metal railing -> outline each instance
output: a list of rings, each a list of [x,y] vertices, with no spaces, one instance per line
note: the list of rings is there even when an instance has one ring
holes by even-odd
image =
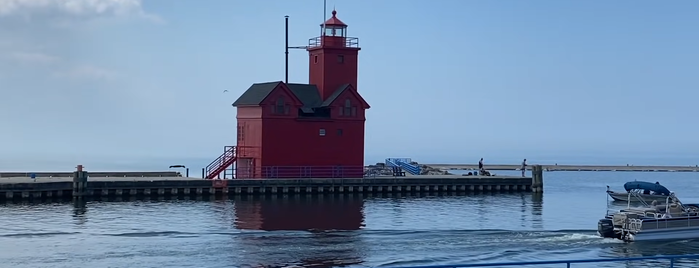
[[[340,45],[347,48],[359,48],[359,38],[355,37],[344,37],[322,36],[317,36],[319,37],[310,38],[307,48],[314,48],[323,46],[324,41],[327,43],[324,45],[331,45],[335,46]],[[337,43],[337,40],[333,39],[344,39]]]
[[[363,178],[369,175],[363,166],[281,166],[241,167],[243,166],[232,168],[235,179],[297,179],[320,178]]]
[[[589,259],[567,260],[540,261],[520,262],[483,263],[477,264],[465,264],[443,265],[417,266],[391,267],[394,268],[451,268],[474,267],[510,267],[523,266],[540,265],[563,264],[570,268],[572,264],[589,263],[598,263],[621,262],[639,261],[658,260],[665,260],[669,261],[669,266],[666,267],[674,268],[677,263],[678,265],[678,260],[684,259],[691,260],[699,260],[699,255],[659,255],[661,256],[638,257],[616,258]],[[663,267],[656,264],[652,267]],[[693,261],[693,266],[697,266],[697,263]]]
[[[419,165],[412,164],[412,159],[410,158],[388,158],[384,161],[386,165],[392,167],[399,167],[411,174],[415,175],[419,175],[421,170]]]

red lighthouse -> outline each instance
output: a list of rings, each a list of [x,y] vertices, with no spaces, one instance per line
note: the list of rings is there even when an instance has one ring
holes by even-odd
[[[311,38],[307,47],[309,54],[309,84],[297,84],[278,81],[252,84],[232,105],[237,108],[237,146],[225,146],[223,154],[206,167],[206,178],[213,179],[232,166],[234,178],[354,178],[363,176],[364,154],[365,110],[371,108],[357,90],[358,56],[358,37],[347,37],[347,25],[336,17],[337,12],[333,10],[331,18],[320,26],[324,29],[320,37]]]

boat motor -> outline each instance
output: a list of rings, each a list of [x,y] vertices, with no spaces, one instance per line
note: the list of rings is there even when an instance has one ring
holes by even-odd
[[[604,218],[606,219],[600,219],[598,223],[598,232],[601,237],[606,238],[617,238],[620,236],[619,235],[615,233],[612,219]]]

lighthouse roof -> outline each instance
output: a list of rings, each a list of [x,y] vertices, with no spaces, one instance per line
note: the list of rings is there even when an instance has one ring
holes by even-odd
[[[333,10],[332,13],[332,17],[326,21],[325,22],[324,24],[327,26],[344,26],[346,27],[347,25],[339,19],[336,16],[337,13],[336,10]],[[320,25],[323,26],[323,24]]]

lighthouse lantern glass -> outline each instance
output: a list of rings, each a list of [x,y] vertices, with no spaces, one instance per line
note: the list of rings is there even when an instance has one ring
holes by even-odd
[[[345,27],[331,26],[326,26],[324,35],[327,36],[345,37]]]

